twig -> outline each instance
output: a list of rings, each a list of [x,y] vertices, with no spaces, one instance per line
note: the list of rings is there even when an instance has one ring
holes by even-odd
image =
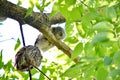
[[[30,80],[32,80],[32,77],[30,69],[29,70],[29,74]]]
[[[23,45],[24,46],[25,46],[25,42],[23,30],[22,25],[19,21],[20,30],[22,39]]]
[[[51,80],[48,76],[37,67],[33,65],[34,67],[35,68],[45,76],[49,79],[47,80]]]
[[[89,6],[84,3],[84,2],[80,0],[80,2],[84,5],[89,8]]]

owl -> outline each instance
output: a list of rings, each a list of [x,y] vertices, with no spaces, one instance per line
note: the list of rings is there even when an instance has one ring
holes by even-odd
[[[31,69],[35,66],[37,67],[40,66],[42,58],[42,56],[40,51],[37,47],[30,45],[26,46],[25,46],[20,49],[15,56],[15,65],[17,70],[23,71],[27,71]]]
[[[53,47],[55,46],[50,42],[48,40],[43,34],[39,34],[37,39],[36,40],[34,45],[40,49],[38,50],[42,50],[44,52]],[[58,26],[59,27],[51,27],[51,30],[54,35],[55,36],[57,40],[61,40],[65,37],[65,33],[64,29]]]

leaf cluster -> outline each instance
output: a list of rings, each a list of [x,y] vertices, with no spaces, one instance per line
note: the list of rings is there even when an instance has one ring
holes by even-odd
[[[84,80],[82,79],[89,80],[93,80],[91,79],[100,80],[119,80],[120,76],[119,71],[120,66],[119,55],[120,43],[119,45],[120,39],[120,32],[119,27],[120,29],[120,22],[119,24],[120,18],[120,12],[119,14],[120,9],[118,6],[120,5],[119,0],[114,0],[116,1],[110,0],[106,0],[102,1],[96,0],[85,0],[81,2],[82,1],[76,0],[72,1],[64,0],[60,0],[54,4],[52,14],[56,14],[56,12],[60,12],[65,17],[66,21],[66,25],[65,27],[66,31],[66,35],[67,35],[64,41],[67,44],[72,48],[73,48],[73,52],[71,58],[71,60],[79,56],[80,58],[79,63],[73,65],[66,70],[62,75],[62,76],[71,78],[75,78],[79,80]]]

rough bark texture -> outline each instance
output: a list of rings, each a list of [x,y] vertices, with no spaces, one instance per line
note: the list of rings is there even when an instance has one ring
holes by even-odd
[[[23,8],[12,3],[5,0],[0,0],[0,15],[3,15],[16,20],[22,24],[28,24],[35,28],[41,32],[43,33],[43,34],[50,42],[58,47],[58,49],[62,50],[64,53],[70,57],[71,57],[72,51],[67,45],[60,41],[55,38],[55,37],[50,30],[51,23],[52,24],[65,22],[65,18],[63,18],[61,14],[56,14],[53,18],[49,19],[49,16],[46,14],[42,13],[38,13],[32,12],[31,15],[25,18],[25,15],[27,11],[27,9]],[[76,58],[75,60],[74,58],[74,62],[78,63],[76,62],[78,62],[78,58]]]
[[[50,19],[51,24],[62,23],[66,21],[64,17],[59,13],[58,12],[55,16]]]

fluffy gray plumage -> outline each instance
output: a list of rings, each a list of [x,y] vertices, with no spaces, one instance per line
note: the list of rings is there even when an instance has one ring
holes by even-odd
[[[44,52],[53,47],[55,46],[50,42],[48,41],[46,37],[41,34],[39,34],[37,40],[36,38],[35,46],[39,48],[39,50],[42,50]],[[51,30],[54,35],[55,35],[56,39],[61,40],[65,37],[65,33],[64,29],[58,26],[59,27],[52,27]]]

